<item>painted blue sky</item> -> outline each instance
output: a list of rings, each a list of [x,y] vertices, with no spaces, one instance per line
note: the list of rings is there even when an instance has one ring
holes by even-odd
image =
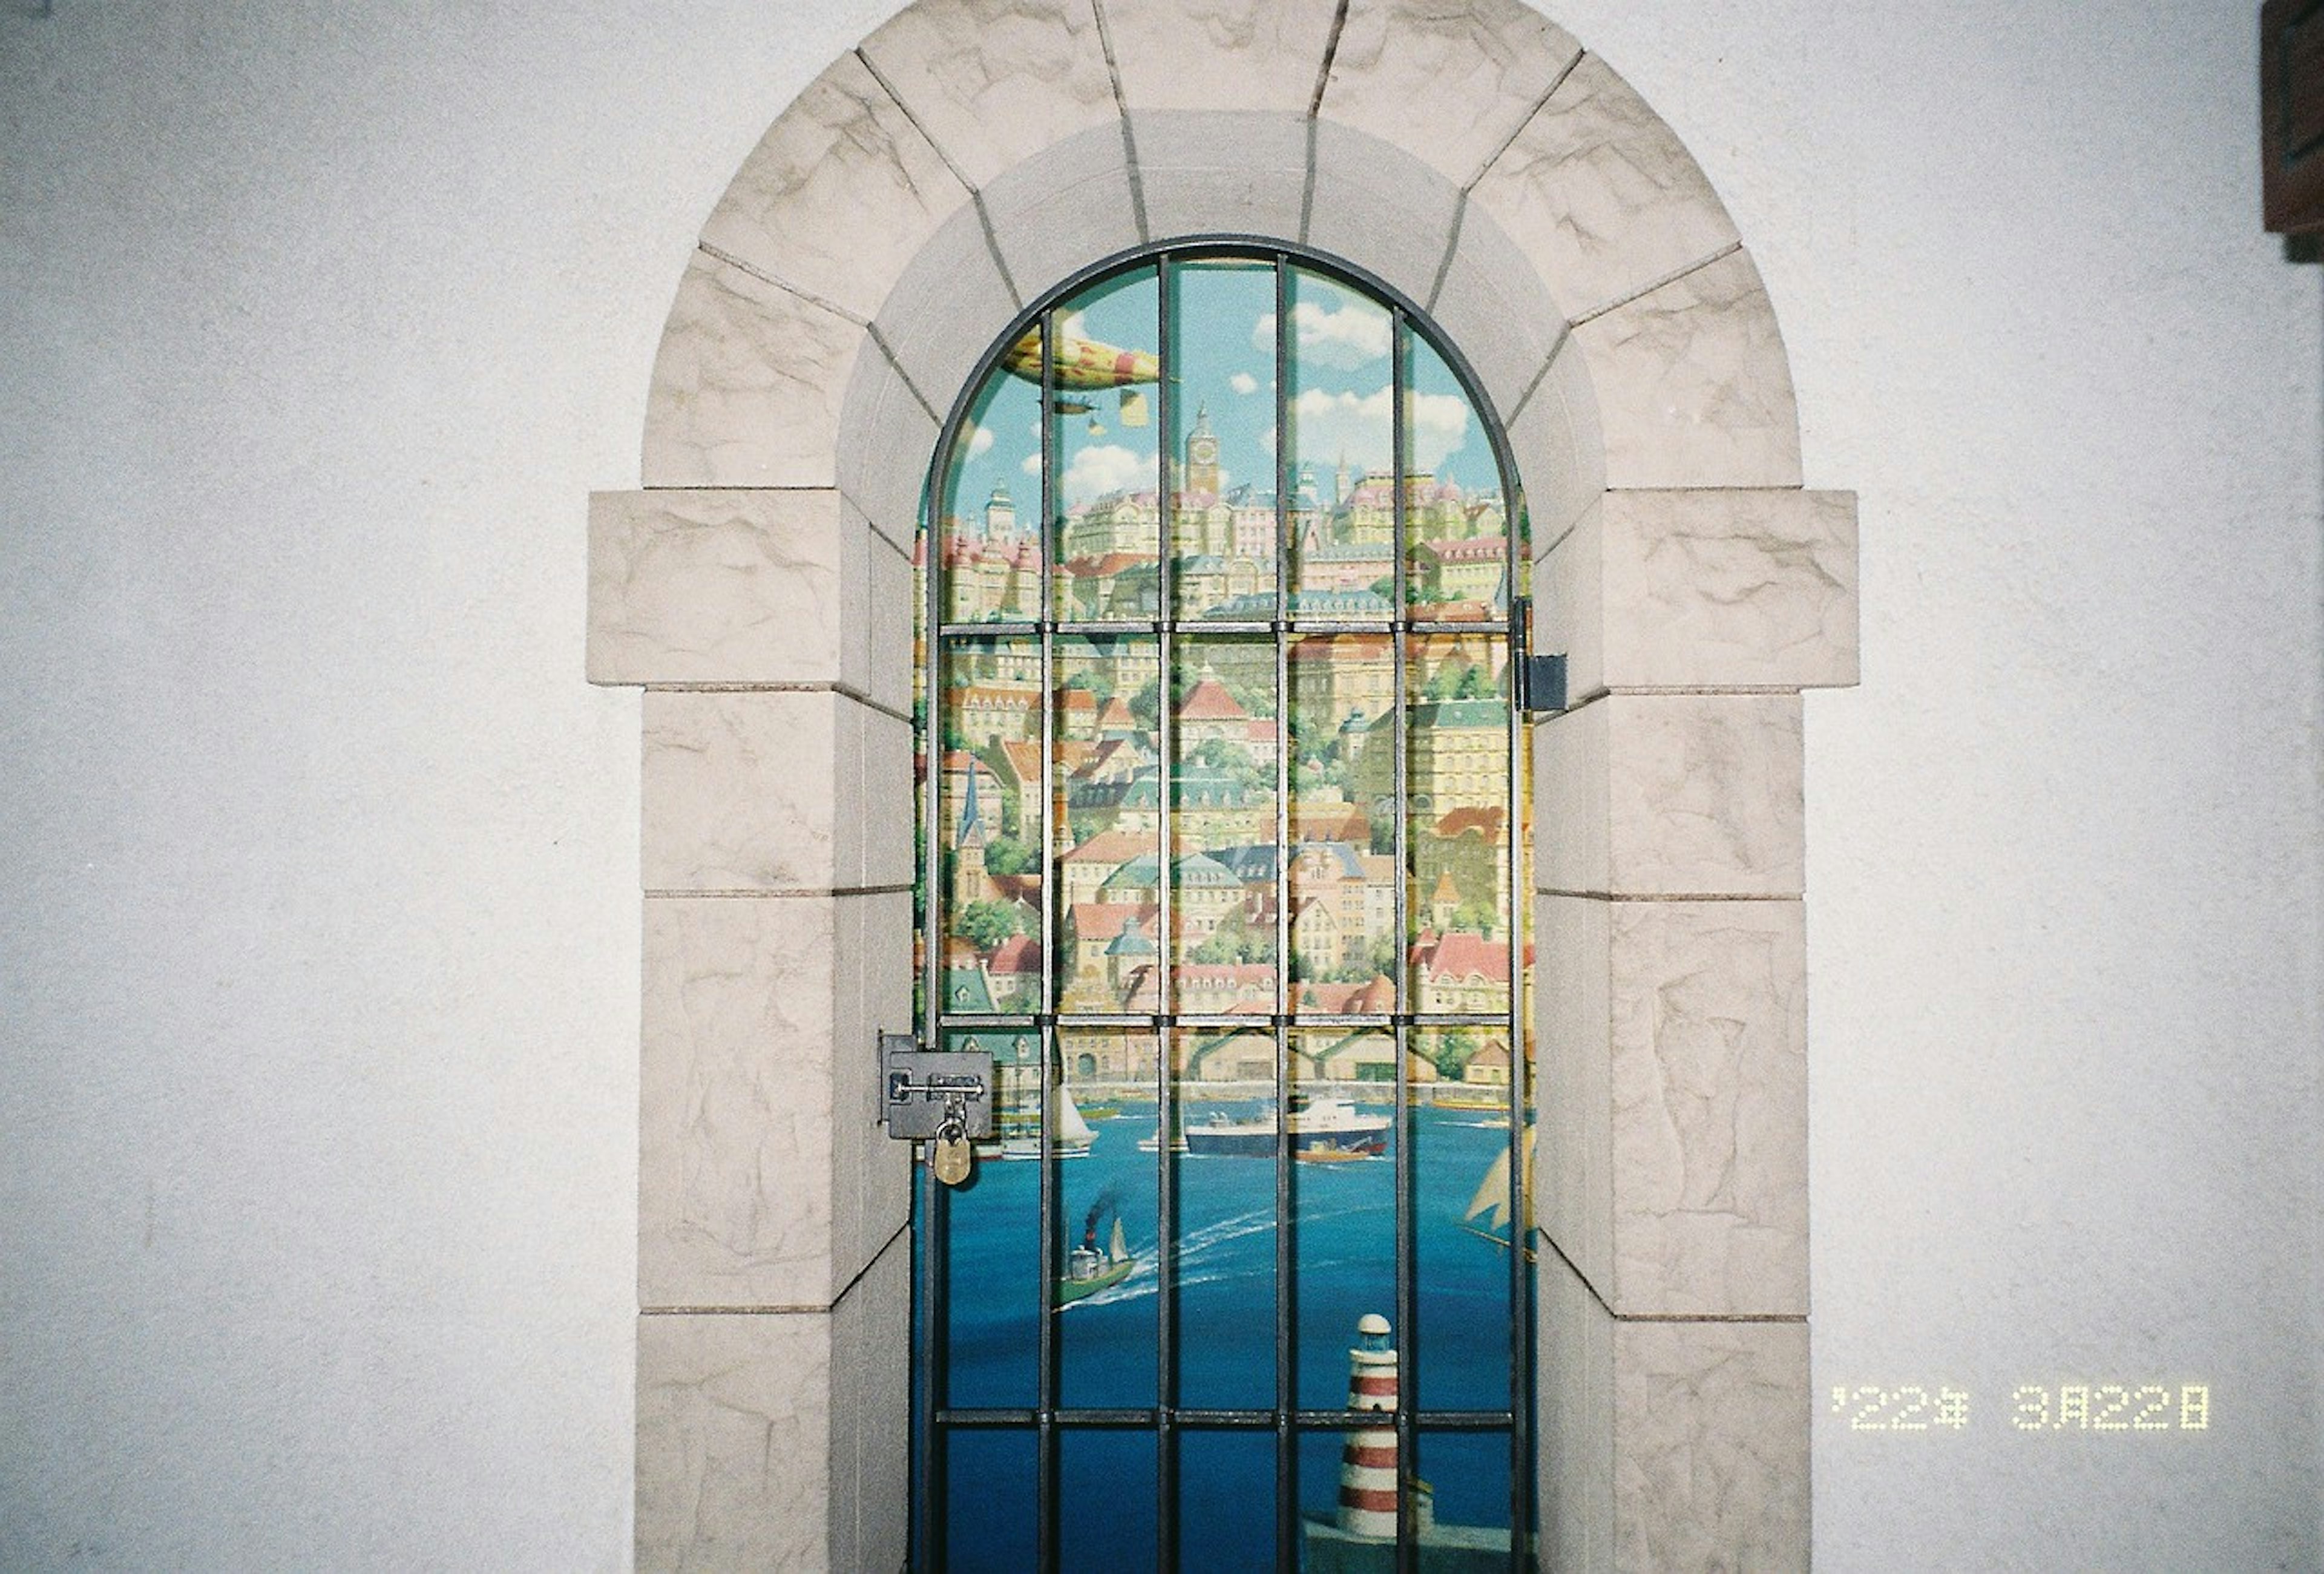
[[[1272,494],[1275,464],[1275,280],[1268,265],[1205,262],[1175,269],[1176,302],[1174,454],[1201,410],[1219,439],[1223,487],[1230,492],[1247,485],[1255,498]],[[1291,287],[1293,428],[1299,464],[1314,465],[1321,493],[1328,502],[1342,457],[1353,472],[1386,467],[1389,458],[1390,324],[1386,309],[1319,275],[1295,271]],[[1120,395],[1107,390],[1068,396],[1093,407],[1060,422],[1061,488],[1069,507],[1116,491],[1155,488],[1158,409],[1149,385],[1144,426],[1125,419]],[[1022,515],[1031,512],[1038,484],[1038,400],[1029,382],[998,373],[981,395],[948,511],[974,513],[997,483],[1006,486]],[[1409,465],[1416,471],[1434,471],[1472,492],[1499,490],[1489,442],[1449,366],[1416,336],[1408,364]],[[1112,281],[1072,302],[1062,318],[1062,335],[1150,353],[1157,349],[1157,276],[1147,269]]]

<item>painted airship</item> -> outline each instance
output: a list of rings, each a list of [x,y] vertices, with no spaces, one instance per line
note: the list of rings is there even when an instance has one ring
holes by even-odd
[[[1134,386],[1159,382],[1159,359],[1151,352],[1126,349],[1061,332],[1056,338],[1052,373],[1056,389],[1084,392],[1120,390],[1120,422],[1126,427],[1142,427],[1148,423],[1146,398]],[[1038,327],[1029,331],[1002,352],[1001,367],[1010,374],[1038,384],[1042,377],[1042,338]],[[1055,407],[1060,414],[1086,414],[1094,407],[1086,400],[1060,399]]]

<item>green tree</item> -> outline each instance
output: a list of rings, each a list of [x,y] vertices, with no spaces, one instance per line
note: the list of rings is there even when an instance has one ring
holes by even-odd
[[[1021,931],[1017,910],[1010,904],[991,900],[970,902],[956,916],[954,925],[954,933],[966,939],[981,952],[990,952]]]
[[[1125,703],[1131,713],[1144,729],[1150,732],[1157,731],[1158,721],[1159,678],[1149,678],[1138,688]]]
[[[1448,925],[1450,930],[1469,932],[1486,936],[1495,934],[1500,926],[1499,912],[1492,906],[1484,904],[1464,904],[1456,909]]]
[[[998,876],[1011,876],[1024,873],[1033,867],[1036,859],[1033,851],[1021,841],[1005,835],[991,839],[985,849],[985,865],[989,873]]]

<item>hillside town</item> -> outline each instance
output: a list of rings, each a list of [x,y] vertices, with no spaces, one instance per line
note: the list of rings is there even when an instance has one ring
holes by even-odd
[[[1216,1022],[1177,1046],[1181,1072],[1215,1082],[1273,1077],[1272,1036],[1231,1023],[1277,1010],[1278,944],[1288,944],[1285,1006],[1296,1016],[1377,1017],[1395,1011],[1506,1016],[1510,985],[1510,717],[1505,640],[1508,552],[1501,502],[1425,475],[1406,479],[1411,619],[1483,627],[1406,636],[1402,704],[1391,634],[1378,631],[1293,633],[1285,654],[1286,715],[1278,715],[1273,637],[1202,627],[1274,617],[1276,500],[1217,490],[1214,440],[1199,412],[1174,474],[1175,600],[1182,621],[1166,694],[1157,641],[1149,634],[1054,636],[1047,704],[1038,639],[1006,628],[1038,612],[1042,546],[1003,488],[940,532],[950,619],[995,623],[991,632],[945,638],[936,705],[943,1008],[949,1014],[1018,1014],[1043,1009],[1042,910],[1054,900],[1054,1008],[1063,1013],[1151,1015],[1165,1009]],[[1305,470],[1291,509],[1294,616],[1388,621],[1393,613],[1394,477],[1341,466],[1323,490]],[[1055,588],[1061,621],[1157,615],[1159,511],[1153,493],[1124,491],[1067,510]],[[1353,1026],[1295,1033],[1295,1057],[1310,1074],[1333,1082],[1394,1079],[1393,1037]],[[1507,1082],[1508,1035],[1444,1029],[1415,1042],[1414,1077]],[[1067,1066],[1104,1081],[1152,1075],[1153,1036],[1084,1028],[1065,1047]],[[1406,815],[1401,865],[1396,815],[1400,731]],[[1041,769],[1045,708],[1055,769]],[[1291,788],[1278,817],[1278,769]]]

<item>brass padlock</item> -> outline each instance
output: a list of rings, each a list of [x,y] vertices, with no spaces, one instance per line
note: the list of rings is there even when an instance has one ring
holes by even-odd
[[[967,1182],[973,1167],[973,1147],[966,1136],[964,1121],[957,1112],[948,1112],[935,1137],[932,1161],[936,1178],[945,1185],[956,1187]]]

